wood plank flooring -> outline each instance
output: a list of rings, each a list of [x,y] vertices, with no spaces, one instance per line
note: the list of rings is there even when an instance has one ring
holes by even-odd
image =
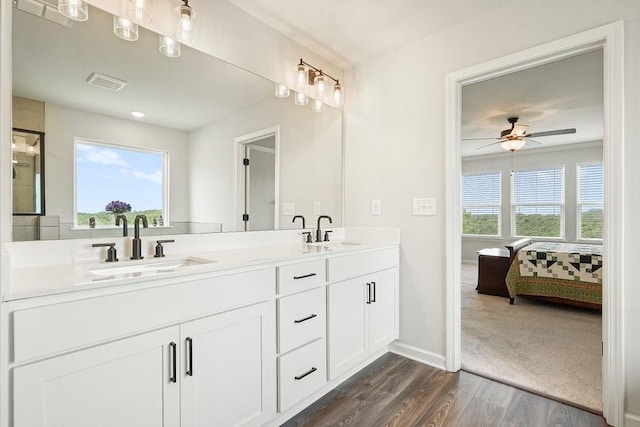
[[[508,426],[601,427],[608,426],[602,417],[561,403],[465,372],[451,373],[439,370],[393,354],[388,353],[342,384],[286,423],[284,427],[305,426],[356,426],[371,427],[382,426],[415,427],[422,426],[437,427],[441,426],[480,427]]]

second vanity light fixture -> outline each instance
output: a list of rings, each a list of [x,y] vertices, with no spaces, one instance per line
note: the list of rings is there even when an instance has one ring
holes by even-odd
[[[152,23],[151,9],[153,0],[125,0],[126,16],[113,16],[113,30],[115,35],[126,41],[138,41],[139,33],[138,23],[148,25]],[[181,0],[181,4],[176,9],[176,28],[174,36],[159,35],[159,50],[161,54],[171,58],[179,57],[181,53],[181,43],[177,40],[187,41],[191,38],[195,13],[187,0]],[[58,0],[58,11],[68,18],[77,21],[86,21],[89,15],[88,4],[82,0]]]

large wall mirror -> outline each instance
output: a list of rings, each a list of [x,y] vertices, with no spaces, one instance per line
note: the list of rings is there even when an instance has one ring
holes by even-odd
[[[46,185],[41,185],[46,203],[46,216],[13,216],[14,240],[83,238],[121,235],[112,219],[119,209],[127,214],[144,213],[149,217],[149,234],[169,234],[298,228],[292,221],[293,215],[304,215],[310,224],[319,213],[332,216],[335,225],[342,226],[342,112],[325,105],[322,112],[294,104],[293,98],[275,98],[273,82],[183,45],[180,56],[172,59],[159,53],[158,35],[140,27],[138,41],[124,41],[113,34],[113,16],[92,6],[89,20],[66,26],[13,7],[13,126],[46,134],[44,162]],[[255,159],[247,172],[245,152]],[[262,135],[265,141],[251,140],[250,135]],[[246,203],[249,183],[252,203]],[[249,209],[267,209],[269,214]]]

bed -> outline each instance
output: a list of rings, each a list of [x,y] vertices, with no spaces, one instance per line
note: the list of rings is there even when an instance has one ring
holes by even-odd
[[[602,245],[547,242],[539,242],[520,247],[515,250],[507,246],[511,252],[511,264],[507,273],[506,282],[511,305],[517,296],[535,297],[549,301],[592,308],[601,309],[602,303]]]

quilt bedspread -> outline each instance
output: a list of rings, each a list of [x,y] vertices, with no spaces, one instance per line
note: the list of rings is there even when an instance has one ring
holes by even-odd
[[[552,297],[597,304],[602,304],[602,270],[603,262],[601,245],[545,242],[538,242],[524,248],[519,251],[513,261],[506,278],[507,287],[511,298],[519,294]]]

